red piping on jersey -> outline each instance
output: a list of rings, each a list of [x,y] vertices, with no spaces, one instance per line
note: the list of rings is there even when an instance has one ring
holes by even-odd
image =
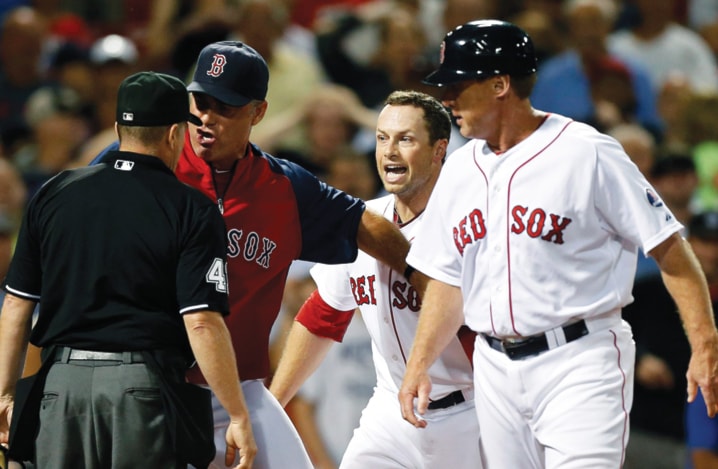
[[[489,217],[489,195],[490,191],[488,178],[486,174],[479,163],[477,157],[476,144],[474,144],[473,155],[474,164],[482,175],[484,179],[486,188],[487,188],[486,192],[485,209],[487,220]],[[492,328],[495,332],[493,317],[492,309],[490,303],[489,307],[489,311]]]
[[[387,284],[388,290],[387,294],[388,304],[389,311],[390,311],[392,326],[404,363],[406,365],[407,361],[405,352],[400,339],[397,329],[395,320],[394,311],[392,304],[392,286],[393,282],[392,278],[394,273],[394,271],[390,269],[389,276]]]
[[[397,225],[400,228],[406,227],[417,219],[418,219],[420,215],[424,212],[425,209],[423,209],[408,221],[404,221],[400,220],[398,213],[396,212],[396,208],[395,206],[393,210],[394,210],[392,218],[393,223]]]
[[[392,288],[393,282],[392,278],[395,272],[390,269],[389,272],[387,297],[388,301],[388,307],[391,315],[392,327],[405,365],[407,362],[406,355],[397,330],[392,303]],[[419,216],[423,213],[424,209],[423,209],[408,221],[401,221],[396,210],[396,202],[394,199],[392,220],[400,229],[410,224],[419,218]],[[408,241],[413,241],[413,238]]]
[[[507,253],[506,251],[507,261],[508,287],[509,305],[509,310],[511,321],[513,331],[519,336],[523,335],[517,331],[513,311],[512,290],[510,252],[510,217],[507,216],[506,239]],[[506,213],[510,213],[510,208],[511,188],[513,179],[518,172],[521,169],[540,155],[554,143],[562,134],[565,130],[573,121],[569,121],[564,126],[551,141],[534,155],[519,166],[513,173],[509,179],[507,192],[506,205]],[[547,121],[549,115],[547,115],[538,127]]]
[[[456,335],[473,369],[473,353],[476,333],[467,326],[462,325]],[[387,297],[389,302],[388,306],[391,313],[392,326],[405,366],[407,362],[406,356],[396,326],[394,311],[392,304],[392,293],[391,289],[393,284],[392,278],[395,272],[390,269],[389,272]],[[405,222],[400,221],[395,204],[393,210],[393,223],[402,228],[417,220],[424,211],[424,208],[411,219]],[[409,239],[410,244],[413,238]]]

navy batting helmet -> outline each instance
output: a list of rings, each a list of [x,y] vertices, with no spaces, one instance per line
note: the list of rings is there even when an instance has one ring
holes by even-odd
[[[470,22],[457,27],[446,35],[441,45],[440,67],[422,81],[428,85],[443,86],[458,82],[505,74],[516,76],[525,76],[536,72],[537,63],[532,41],[526,32],[512,23],[495,20],[481,20]]]

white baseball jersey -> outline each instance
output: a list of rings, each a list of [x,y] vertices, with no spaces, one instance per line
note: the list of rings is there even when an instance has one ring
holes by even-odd
[[[404,277],[360,250],[355,263],[336,265],[317,264],[310,270],[322,299],[330,306],[339,310],[352,310],[359,307],[372,341],[372,355],[377,374],[377,385],[395,393],[399,391],[418,322],[420,302],[417,292]],[[432,382],[431,400],[438,399],[458,389],[469,390],[473,387],[471,363],[458,338],[454,338],[429,370]],[[392,221],[394,210],[394,196],[390,195],[367,202],[368,207]],[[399,228],[410,242],[422,224],[423,214]]]
[[[682,227],[616,141],[586,125],[558,115],[550,115],[533,134],[503,154],[495,155],[483,140],[472,140],[452,154],[447,160],[427,206],[422,227],[410,249],[407,262],[427,275],[462,289],[466,322],[473,330],[500,337],[533,335],[559,326],[577,318],[590,318],[618,309],[632,301],[631,293],[638,249],[648,252]]]

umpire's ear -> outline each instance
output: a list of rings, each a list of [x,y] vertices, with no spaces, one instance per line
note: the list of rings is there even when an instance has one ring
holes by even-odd
[[[256,125],[263,120],[265,114],[267,109],[268,104],[266,100],[261,101],[253,101],[248,105],[252,106],[252,111],[253,115],[252,122],[252,126]]]
[[[184,145],[184,137],[188,127],[188,123],[184,122],[171,124],[165,134],[163,149],[160,157],[173,172],[175,171]]]
[[[171,125],[166,136],[167,142],[172,150],[174,150],[178,147],[181,149],[184,145],[184,139],[188,124],[183,122],[181,123],[176,123]]]

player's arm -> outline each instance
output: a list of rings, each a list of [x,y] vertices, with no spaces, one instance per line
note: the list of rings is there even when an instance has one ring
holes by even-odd
[[[14,399],[16,384],[21,375],[32,323],[32,314],[37,302],[7,293],[5,297],[0,316],[0,443],[7,444],[9,436],[9,429]]]
[[[234,352],[229,332],[221,314],[210,311],[200,311],[183,314],[183,319],[193,353],[201,371],[220,402],[229,414],[231,422],[227,431],[227,449],[225,462],[228,466],[235,458],[235,452],[238,448],[240,455],[240,468],[250,468],[257,452],[248,411],[239,380]]]
[[[22,377],[28,377],[37,373],[41,367],[42,361],[41,357],[42,349],[37,347],[30,343],[27,348],[25,359],[24,368],[22,373]]]
[[[324,301],[316,290],[301,307],[288,336],[278,367],[272,379],[270,390],[283,407],[291,400],[305,381],[319,366],[333,343],[341,340],[353,316],[353,311],[344,311],[333,308]]]
[[[705,400],[708,415],[712,417],[718,412],[718,333],[716,329],[708,287],[699,263],[688,242],[678,234],[674,234],[649,252],[654,257],[660,267],[664,284],[676,303],[692,352],[687,374],[688,402],[694,401],[699,386]]]
[[[402,416],[410,423],[419,428],[426,426],[426,421],[418,419],[414,412],[414,400],[417,400],[417,411],[421,416],[428,408],[431,383],[428,373],[429,368],[456,335],[464,320],[463,309],[463,297],[459,287],[453,286],[434,279],[429,279],[423,300],[416,334],[407,364],[406,370],[399,394]]]
[[[302,324],[295,320],[287,338],[280,362],[271,382],[270,391],[277,399],[283,407],[286,406],[309,376],[316,370],[323,360],[332,344],[333,340],[313,334]]]
[[[382,216],[368,209],[363,201],[324,183],[300,166],[285,161],[276,163],[293,184],[299,210],[302,234],[302,248],[299,259],[326,264],[341,264],[353,261],[356,257],[358,248],[387,265],[397,272],[404,272],[407,267],[405,259],[410,246],[397,226]]]
[[[404,273],[407,267],[405,259],[409,250],[410,244],[402,234],[395,224],[386,219],[382,216],[368,209],[363,212],[357,232],[357,243],[359,248],[368,254],[389,266],[394,270],[398,272]]]
[[[403,275],[416,290],[421,298],[423,298],[426,288],[427,284],[430,279],[430,277],[419,271],[413,268],[413,266],[407,265],[406,269],[404,270]]]

